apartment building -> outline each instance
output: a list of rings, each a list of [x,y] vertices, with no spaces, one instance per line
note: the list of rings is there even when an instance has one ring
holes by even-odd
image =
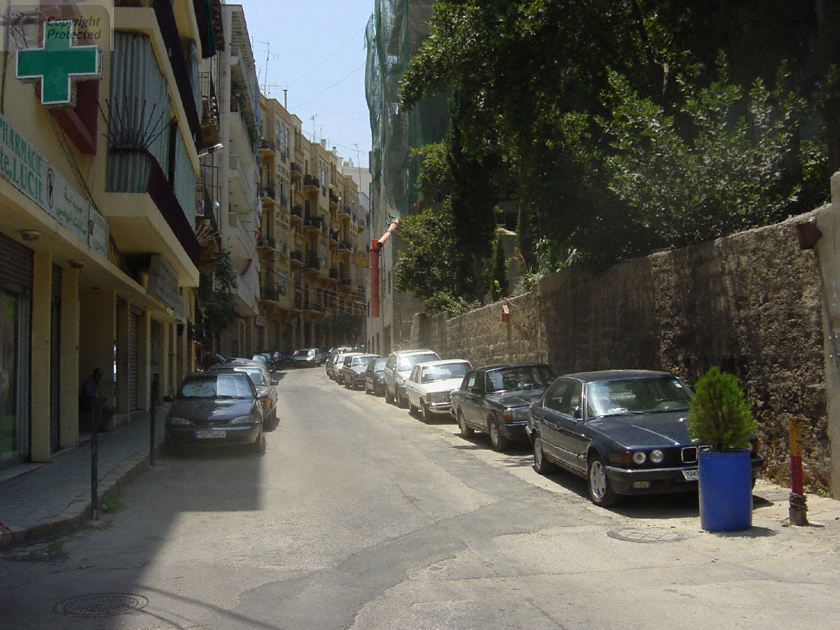
[[[199,155],[205,148],[202,131],[202,102],[198,71],[200,60],[214,54],[220,42],[216,28],[219,2],[144,0],[118,3],[109,11],[101,3],[41,4],[4,30],[6,76],[0,96],[0,467],[27,461],[48,461],[56,451],[79,444],[81,430],[78,407],[80,383],[98,367],[105,372],[100,385],[110,422],[119,424],[148,409],[155,384],[160,395],[172,392],[183,374],[193,368],[194,291],[198,284],[202,245],[195,232]]]
[[[364,215],[360,215],[359,193],[356,181],[340,172],[341,159],[334,150],[327,150],[325,142],[310,142],[302,133],[300,119],[275,99],[262,96],[261,100],[262,114],[262,137],[260,141],[260,184],[263,213],[258,244],[260,252],[261,280],[260,314],[265,324],[260,331],[263,349],[288,352],[301,347],[328,346],[347,341],[361,341],[361,329],[364,310],[364,267],[366,263],[363,250]]]

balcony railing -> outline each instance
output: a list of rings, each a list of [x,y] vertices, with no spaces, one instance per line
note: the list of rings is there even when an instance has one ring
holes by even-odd
[[[320,188],[320,182],[319,178],[310,174],[304,175],[304,186],[310,186],[316,188]]]

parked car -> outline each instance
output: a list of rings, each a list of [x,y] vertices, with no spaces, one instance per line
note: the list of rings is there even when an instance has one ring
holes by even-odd
[[[461,435],[466,438],[476,430],[488,433],[493,450],[502,451],[508,448],[513,440],[527,440],[528,410],[530,404],[539,398],[554,379],[554,375],[547,364],[514,364],[486,366],[467,372],[459,388],[453,391],[451,396],[452,412],[458,422]]]
[[[235,371],[242,372],[248,375],[255,387],[260,398],[263,415],[263,431],[270,432],[275,430],[279,422],[277,411],[278,394],[275,388],[279,381],[272,379],[268,370],[262,363],[250,361],[237,360],[224,364],[210,367],[210,371]]]
[[[348,352],[340,355],[334,365],[334,381],[339,384],[344,384],[344,365],[347,360],[354,357],[362,356],[363,353],[357,352]]]
[[[343,351],[334,353],[324,362],[326,375],[333,380],[337,380],[337,376],[341,369],[343,364],[343,360],[346,355],[353,351]]]
[[[384,368],[387,358],[379,358],[369,363],[365,371],[365,376],[364,385],[365,393],[376,395],[384,395],[385,388],[384,377]]]
[[[597,505],[611,506],[623,495],[633,495],[693,491],[697,489],[697,446],[689,437],[685,423],[692,394],[691,389],[670,373],[639,370],[616,370],[565,375],[557,379],[531,407],[528,432],[533,445],[535,470],[541,474],[549,473],[555,465],[587,479],[590,499]],[[764,460],[753,451],[752,462],[754,480]]]
[[[322,365],[325,360],[325,356],[323,352],[320,348],[307,348],[296,350],[291,357],[296,367],[316,367]]]
[[[385,390],[385,398],[388,403],[395,403],[399,406],[407,406],[407,401],[405,395],[405,381],[410,375],[413,368],[417,363],[441,359],[434,351],[427,349],[420,349],[418,350],[408,350],[392,352],[387,359],[384,370]]]
[[[342,366],[342,380],[346,388],[353,389],[360,389],[364,384],[365,371],[367,367],[371,362],[379,357],[379,355],[373,354],[363,354],[359,355],[347,355]]]
[[[434,416],[451,415],[451,391],[458,388],[468,370],[472,368],[471,362],[464,360],[439,360],[420,363],[416,364],[405,384],[406,396],[411,415],[419,412],[424,422],[430,422]]]
[[[235,371],[208,371],[186,375],[175,396],[165,396],[164,401],[172,403],[165,419],[165,440],[168,448],[186,445],[220,445],[247,444],[255,452],[262,454],[265,450],[265,440],[263,429],[262,399],[247,374]]]

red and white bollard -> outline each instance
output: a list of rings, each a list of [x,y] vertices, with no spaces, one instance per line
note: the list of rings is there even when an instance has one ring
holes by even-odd
[[[791,469],[791,492],[789,502],[789,519],[791,525],[804,526],[808,525],[807,514],[807,502],[804,490],[802,460],[802,442],[801,419],[792,416],[789,420],[790,463]]]

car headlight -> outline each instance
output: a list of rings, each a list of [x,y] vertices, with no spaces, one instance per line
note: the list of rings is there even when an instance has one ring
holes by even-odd
[[[650,452],[650,461],[655,464],[661,464],[664,459],[664,454],[661,450],[657,449]]]
[[[633,463],[640,465],[646,462],[647,456],[645,452],[641,451],[637,451],[633,453],[632,458]]]
[[[529,411],[529,407],[519,407],[521,408],[506,409],[503,415],[503,421],[507,423],[512,422],[520,421],[524,421],[528,419]]]
[[[427,402],[436,403],[444,403],[449,401],[449,397],[448,392],[432,392],[426,394]]]
[[[254,421],[249,414],[245,416],[240,416],[233,419],[229,424],[235,425],[248,424],[252,424]]]
[[[169,417],[167,420],[167,424],[174,426],[188,426],[193,424],[193,422],[187,419],[180,417]]]

